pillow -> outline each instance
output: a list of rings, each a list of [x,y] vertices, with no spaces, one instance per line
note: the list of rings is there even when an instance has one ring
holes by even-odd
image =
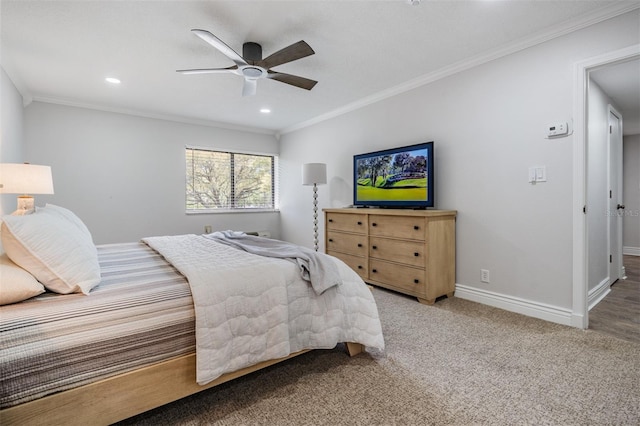
[[[31,215],[23,216],[4,216],[2,227],[2,243],[9,259],[29,272],[48,289],[61,294],[76,293],[88,294],[92,288],[100,283],[100,269],[97,256],[97,251],[90,234],[77,216],[68,210],[64,212],[57,207],[46,206],[38,209]]]
[[[19,302],[40,294],[45,291],[44,286],[36,280],[33,276],[10,260],[5,253],[0,256],[0,305],[4,305]]]
[[[84,234],[92,241],[92,237],[90,232],[86,226],[79,217],[69,210],[65,208],[51,204],[46,203],[45,207],[49,212],[58,213],[64,218],[76,225],[80,231]]]

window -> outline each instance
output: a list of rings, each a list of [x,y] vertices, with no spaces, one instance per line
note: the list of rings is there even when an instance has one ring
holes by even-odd
[[[276,208],[276,185],[277,157],[273,155],[266,155],[211,150],[186,147],[186,212],[210,211],[249,210],[272,210]]]

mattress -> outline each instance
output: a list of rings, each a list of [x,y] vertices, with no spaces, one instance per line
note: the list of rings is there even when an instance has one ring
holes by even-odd
[[[88,296],[80,294],[63,295],[47,293],[20,303],[0,307],[0,408],[5,408],[183,355],[195,352],[195,317],[189,284],[183,276],[156,252],[143,243],[98,245],[98,252],[102,281]]]

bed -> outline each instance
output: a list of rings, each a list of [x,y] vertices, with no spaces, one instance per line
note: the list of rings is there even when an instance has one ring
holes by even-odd
[[[4,303],[17,273],[33,280],[32,294],[21,294],[22,300],[0,306],[0,424],[110,424],[314,349],[329,349],[342,342],[351,356],[361,352],[364,347],[385,348],[376,306],[370,291],[354,271],[335,258],[324,255],[336,268],[339,283],[332,285],[303,278],[299,261],[256,255],[207,236],[189,235],[147,238],[140,242],[94,246],[85,226],[71,211],[50,204],[25,219],[6,218],[2,225],[3,256],[0,289]],[[54,282],[31,264],[32,257],[49,266],[48,273],[55,272]],[[40,247],[43,239],[52,241],[50,253]],[[88,250],[92,266],[86,267],[82,254]],[[36,287],[46,280],[55,290]],[[38,232],[23,231],[22,226]],[[328,274],[320,268],[323,279]]]

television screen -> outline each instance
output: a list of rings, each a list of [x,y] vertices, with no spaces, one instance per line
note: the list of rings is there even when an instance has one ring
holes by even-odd
[[[354,180],[354,206],[421,208],[434,207],[434,142],[427,142],[414,145],[355,155],[353,164]]]

